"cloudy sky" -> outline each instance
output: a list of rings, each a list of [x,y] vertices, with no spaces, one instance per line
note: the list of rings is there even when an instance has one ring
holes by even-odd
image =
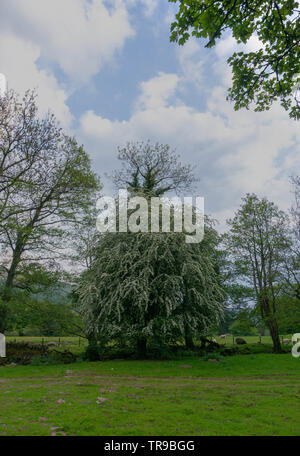
[[[102,176],[118,167],[117,146],[122,146],[129,140],[149,140],[153,142],[167,143],[180,154],[183,162],[195,165],[199,181],[195,194],[205,197],[206,212],[218,219],[223,227],[225,219],[231,216],[245,193],[252,192],[272,199],[283,209],[290,208],[292,197],[289,176],[299,172],[300,158],[299,147],[300,133],[299,124],[291,120],[281,107],[275,105],[270,112],[258,113],[247,111],[234,112],[232,104],[226,101],[226,88],[230,85],[231,75],[225,61],[235,49],[235,43],[230,35],[223,38],[214,49],[206,50],[201,40],[191,41],[182,48],[169,41],[169,27],[177,7],[165,0],[0,0],[0,71],[7,76],[9,87],[21,93],[28,88],[38,88],[41,113],[51,109],[67,131],[78,138],[92,158],[94,169]],[[259,43],[252,38],[247,45],[247,49],[258,49]],[[103,178],[106,193],[110,190],[109,181]]]

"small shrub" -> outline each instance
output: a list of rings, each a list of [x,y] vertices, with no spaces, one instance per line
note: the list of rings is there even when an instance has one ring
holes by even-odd
[[[60,363],[67,364],[76,362],[77,358],[77,356],[71,352],[67,350],[61,351],[57,350],[53,349],[55,350],[51,350],[49,357],[50,358],[56,363]]]
[[[89,344],[86,348],[82,356],[83,361],[84,360],[91,361],[97,361],[101,360],[101,347],[97,344]]]
[[[133,348],[126,347],[122,348],[116,347],[110,347],[112,346],[105,347],[99,344],[91,344],[86,347],[84,352],[81,356],[81,360],[92,361],[108,360],[121,359],[135,359],[135,352]]]
[[[124,359],[135,359],[136,355],[135,350],[132,348],[118,348],[114,349],[108,348],[104,348],[106,349],[100,349],[100,355],[103,360]]]
[[[249,344],[245,345],[242,345],[238,347],[238,354],[249,354],[268,353],[272,353],[272,347],[271,345],[259,344]]]
[[[163,360],[161,359],[167,360],[176,359],[176,354],[172,348],[166,345],[160,344],[152,344],[147,350],[147,357],[151,359],[152,359]]]
[[[222,347],[220,350],[220,354],[223,356],[231,356],[239,353],[239,348],[237,346],[233,346],[231,347]]]

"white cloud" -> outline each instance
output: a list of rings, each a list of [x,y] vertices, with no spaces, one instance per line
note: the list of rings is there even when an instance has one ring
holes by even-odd
[[[256,35],[250,37],[246,44],[238,44],[233,36],[229,35],[216,42],[218,43],[216,45],[213,49],[217,58],[213,65],[213,69],[214,73],[218,76],[219,80],[224,86],[229,87],[232,85],[232,74],[231,67],[227,63],[227,59],[235,52],[254,52],[260,49],[260,48],[264,48],[264,44],[260,41]]]
[[[256,35],[252,35],[248,40],[246,44],[240,43],[239,45],[231,34],[226,37],[218,41],[215,47],[215,52],[219,58],[226,58],[226,59],[236,51],[251,52],[255,52],[262,48],[264,48],[264,44],[260,41]]]
[[[69,127],[72,120],[72,116],[66,104],[67,94],[65,90],[59,86],[54,76],[45,70],[38,69],[35,63],[41,54],[38,46],[22,40],[11,34],[0,32],[0,41],[6,44],[0,48],[0,53],[1,71],[6,75],[8,83],[8,87],[13,89],[22,94],[28,89],[36,88],[39,94],[38,105],[42,114],[49,110],[53,111],[64,127]]]
[[[217,86],[211,91],[206,110],[201,112],[178,101],[178,82],[184,83],[183,76],[161,74],[141,84],[142,92],[136,105],[136,110],[127,121],[110,121],[90,111],[84,114],[81,119],[80,135],[93,157],[95,167],[101,171],[110,171],[118,166],[116,158],[116,149],[118,145],[123,145],[129,140],[145,140],[149,139],[153,142],[167,143],[179,152],[184,162],[196,164],[200,182],[196,192],[206,198],[206,210],[219,219],[223,230],[225,221],[239,205],[241,196],[248,192],[254,192],[274,200],[286,210],[290,205],[291,197],[289,190],[289,176],[291,172],[289,159],[278,161],[286,149],[290,149],[287,156],[296,155],[296,144],[300,137],[297,126],[279,106],[274,106],[270,112],[256,113],[249,111],[234,112],[232,105],[225,101],[225,87]],[[171,103],[170,96],[176,101]]]
[[[192,37],[185,45],[177,48],[177,55],[178,59],[184,79],[185,79],[185,83],[190,82],[194,84],[196,89],[201,90],[205,89],[205,72],[208,68],[208,54],[207,50],[203,49],[197,40]]]
[[[145,82],[140,83],[142,93],[138,100],[136,105],[136,109],[152,109],[163,106],[166,106],[168,101],[174,94],[179,81],[179,77],[175,74],[167,74],[160,72],[157,76]]]
[[[215,51],[218,57],[221,58],[230,56],[234,51],[237,46],[236,41],[231,35],[218,41],[215,47]]]
[[[176,14],[174,9],[175,8],[171,6],[173,5],[168,5],[168,11],[164,18],[164,23],[170,26],[175,20],[176,18]]]
[[[70,128],[73,118],[67,105],[67,99],[75,88],[86,82],[114,57],[124,44],[125,40],[134,35],[124,0],[111,0],[109,9],[106,2],[99,0],[27,0],[1,0],[0,29],[0,71],[6,75],[10,87],[21,93],[30,88],[37,88],[39,95],[38,103],[42,113],[51,108],[64,127]],[[59,83],[54,71],[55,66],[60,68],[69,79],[68,85]]]
[[[225,60],[237,48],[234,39],[227,37],[218,42],[214,50],[204,49],[200,41],[192,39],[176,51],[179,67],[178,73],[159,72],[153,77],[140,83],[140,94],[137,99],[131,117],[122,121],[113,121],[89,110],[82,115],[79,129],[76,133],[92,156],[96,170],[102,175],[118,166],[115,149],[129,140],[150,140],[154,142],[168,143],[180,153],[184,162],[196,164],[200,181],[197,193],[206,197],[206,210],[224,222],[238,205],[242,194],[253,191],[277,201],[284,209],[290,205],[289,176],[293,170],[300,167],[300,160],[296,145],[300,138],[299,128],[279,106],[274,106],[270,112],[259,113],[243,110],[235,112],[232,105],[225,100],[227,88],[231,82],[231,72]],[[39,104],[42,111],[51,109],[67,128],[71,127],[72,116],[67,105],[67,100],[73,89],[88,81],[118,54],[127,39],[135,35],[127,10],[139,2],[144,4],[144,15],[152,16],[159,2],[151,0],[111,0],[109,9],[107,1],[99,0],[2,0],[0,19],[0,71],[6,74],[10,86],[21,92],[28,88],[37,87],[40,95]],[[184,102],[185,89],[193,88],[195,98],[205,95],[202,109],[195,109]],[[68,88],[56,79],[52,64],[61,69],[69,79]],[[254,37],[246,45],[246,50],[254,50],[261,45]]]
[[[130,23],[125,3],[120,0],[113,0],[109,9],[102,0],[51,0],[11,0],[2,0],[0,24],[2,30],[7,29],[11,32],[34,45],[39,46],[41,56],[46,62],[58,64],[71,81],[78,83],[87,82],[91,76],[95,75],[122,47],[126,39],[135,35]]]
[[[145,14],[147,17],[151,17],[154,13],[157,8],[158,4],[158,0],[141,0],[141,1],[144,5],[145,10]]]

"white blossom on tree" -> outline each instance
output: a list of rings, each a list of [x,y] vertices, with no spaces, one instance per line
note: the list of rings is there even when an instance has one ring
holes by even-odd
[[[94,262],[91,267],[82,277],[79,289],[79,296],[85,321],[91,333],[96,333],[99,341],[118,340],[127,340],[136,344],[141,355],[145,354],[147,340],[164,343],[184,338],[192,338],[208,334],[212,326],[219,323],[223,314],[222,302],[224,297],[217,272],[215,249],[217,238],[214,229],[207,227],[204,240],[199,244],[186,244],[184,233],[107,233],[102,236],[97,246]]]

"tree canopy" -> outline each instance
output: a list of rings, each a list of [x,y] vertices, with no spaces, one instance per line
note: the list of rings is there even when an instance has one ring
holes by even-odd
[[[189,165],[182,165],[177,154],[172,150],[168,144],[161,144],[157,143],[153,145],[149,142],[128,142],[126,146],[118,149],[118,157],[124,168],[120,171],[115,171],[112,177],[114,183],[117,188],[125,188],[133,192],[141,191],[149,195],[161,196],[167,192],[173,191],[178,192],[189,189],[197,180],[194,176],[192,167]]]
[[[126,340],[138,345],[141,355],[145,355],[146,343],[150,340],[163,343],[177,340],[181,338],[207,335],[213,325],[218,324],[222,317],[222,308],[223,292],[219,283],[213,251],[215,240],[208,232],[201,244],[186,244],[183,233],[106,233],[99,241],[94,262],[88,271],[83,274],[79,290],[83,316],[91,332],[97,332],[99,340]]]
[[[273,203],[264,198],[260,199],[254,194],[248,194],[243,200],[241,207],[236,213],[234,218],[228,221],[230,230],[226,237],[228,249],[235,260],[236,269],[241,279],[246,280],[252,287],[255,293],[256,300],[261,317],[269,329],[273,342],[274,352],[280,352],[281,348],[280,344],[276,311],[276,297],[279,291],[278,284],[280,283],[285,262],[285,257],[290,248],[291,242],[288,235],[286,215]]]
[[[76,235],[76,229],[85,219],[93,203],[93,198],[100,187],[99,179],[91,170],[89,158],[82,146],[78,145],[75,139],[65,134],[51,113],[40,119],[37,107],[35,92],[28,91],[21,101],[15,91],[10,91],[0,99],[0,249],[1,253],[0,278],[4,281],[3,298],[8,303],[14,286],[18,286],[32,291],[31,285],[42,279],[43,283],[49,280],[49,271],[52,276],[64,257],[63,253],[72,247],[72,240]]]
[[[219,237],[207,219],[204,239],[200,244],[186,244],[185,232],[176,232],[171,228],[170,232],[146,233],[142,232],[128,233],[120,232],[102,234],[93,252],[91,266],[83,273],[78,291],[83,317],[91,333],[104,343],[110,340],[126,341],[136,345],[140,355],[145,356],[147,342],[165,343],[184,338],[191,346],[193,337],[207,335],[213,326],[218,325],[223,315],[223,305],[224,295],[218,272],[216,248]],[[194,180],[191,168],[180,163],[177,157],[171,154],[169,146],[157,144],[153,147],[148,143],[130,143],[119,151],[119,158],[123,164],[123,170],[114,174],[115,185],[128,188],[131,195],[142,195],[149,200],[151,196],[160,196],[171,190],[176,191],[188,187]]]
[[[207,48],[213,47],[216,43],[227,31],[231,32],[238,44],[247,43],[250,37],[255,36],[259,39],[259,49],[249,52],[239,51],[235,53],[227,60],[233,71],[233,83],[228,92],[228,99],[234,102],[235,111],[241,108],[249,108],[250,104],[254,103],[256,111],[268,110],[275,101],[279,100],[284,109],[288,111],[291,118],[299,121],[300,113],[299,86],[300,82],[300,37],[299,2],[294,0],[263,0],[257,1],[233,0],[168,0],[174,3],[179,3],[179,10],[174,21],[171,26],[171,41],[175,41],[182,45],[192,36],[205,39]]]

